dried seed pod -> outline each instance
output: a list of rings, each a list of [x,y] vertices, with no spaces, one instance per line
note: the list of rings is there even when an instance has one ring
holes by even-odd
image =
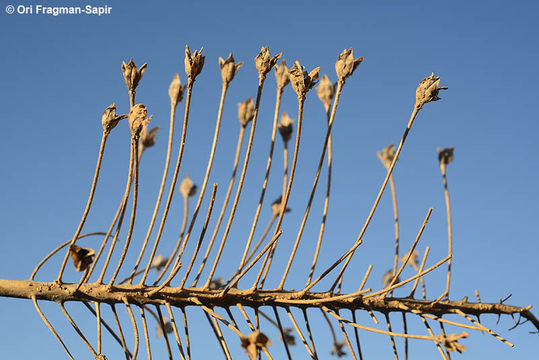
[[[286,342],[286,344],[294,346],[296,344],[294,335],[291,335],[294,333],[294,329],[290,328],[284,328],[283,331],[281,339],[282,341]]]
[[[73,262],[75,269],[80,272],[85,271],[89,265],[93,263],[95,255],[95,250],[88,248],[83,248],[76,245],[72,245],[69,250],[71,258]]]
[[[122,62],[122,70],[125,81],[129,91],[135,91],[147,67],[147,63],[145,63],[139,68],[137,68],[132,58],[129,63]]]
[[[280,213],[282,206],[282,195],[281,195],[272,203],[271,207],[274,215],[278,215]],[[290,212],[291,210],[291,209],[287,207],[285,211],[285,213]]]
[[[95,360],[108,360],[106,356],[103,354],[98,354],[97,356],[96,354]]]
[[[277,126],[282,138],[284,143],[286,144],[288,143],[292,136],[293,130],[293,119],[288,116],[287,112],[283,112],[281,116],[281,120]]]
[[[408,261],[407,265],[411,266],[412,268],[416,269],[418,268],[418,264],[419,254],[417,250],[414,250],[409,260]],[[400,261],[404,263],[405,262],[408,255],[408,253],[407,253],[401,257],[400,260]]]
[[[275,70],[275,74],[277,85],[277,87],[282,89],[283,88],[287,85],[289,84],[290,80],[289,74],[290,76],[289,70],[284,59],[283,58],[280,65],[276,65],[274,68]]]
[[[147,129],[147,125],[145,125],[142,130],[140,134],[140,139],[139,139],[141,150],[142,151],[147,148],[154,146],[156,141],[156,136],[155,136],[160,127],[158,126],[153,128],[148,131]]]
[[[179,102],[180,103],[182,101],[185,89],[187,85],[181,85],[179,74],[176,73],[169,87],[169,96],[171,101],[171,105],[175,108]]]
[[[120,120],[125,118],[128,116],[124,115],[116,115],[116,108],[115,103],[113,103],[108,107],[106,108],[102,116],[102,125],[105,132],[109,132],[115,127],[116,127]]]
[[[247,126],[247,125],[254,117],[255,112],[255,108],[254,103],[251,97],[249,97],[246,101],[242,103],[238,103],[238,117],[240,122],[243,127]]]
[[[347,50],[345,48],[338,57],[335,66],[336,72],[338,77],[340,81],[343,81],[350,76],[351,76],[356,69],[363,60],[365,58],[361,57],[354,59],[353,54],[353,49],[351,48]]]
[[[445,336],[443,335],[438,336],[439,342],[445,347],[446,351],[451,352],[457,352],[462,353],[465,351],[466,347],[457,341],[461,338],[468,338],[468,333],[464,332],[460,334],[449,334]]]
[[[330,81],[328,75],[324,74],[321,79],[318,86],[316,88],[317,93],[319,98],[323,104],[325,108],[326,112],[329,112],[332,101],[335,93],[335,89],[334,84]]]
[[[138,138],[144,126],[148,124],[151,119],[151,116],[147,118],[147,111],[146,107],[142,104],[135,104],[132,108],[129,114],[128,119],[133,139],[134,138]]]
[[[446,166],[454,160],[454,151],[455,147],[446,148],[442,150],[439,146],[437,149],[439,162],[440,162],[440,165]]]
[[[389,271],[385,272],[382,278],[383,287],[385,288],[389,286],[389,285],[393,279],[393,270],[387,270]],[[397,277],[395,283],[399,283],[400,282],[400,278]]]
[[[197,75],[201,72],[204,65],[205,57],[201,55],[202,47],[200,50],[196,50],[192,55],[187,44],[186,46],[185,51],[185,71],[188,77],[192,81],[194,81]]]
[[[168,317],[164,316],[163,319],[163,328],[160,323],[156,326],[156,337],[160,338],[161,337],[164,335],[163,331],[168,334],[173,332],[173,327],[171,322]]]
[[[271,345],[271,342],[267,336],[259,330],[257,330],[252,332],[249,336],[243,337],[241,339],[241,345],[245,350],[248,355],[250,360],[256,360],[257,356],[257,350],[267,346]]]
[[[222,79],[224,83],[230,83],[233,79],[238,70],[243,64],[243,62],[236,63],[231,52],[225,61],[223,58],[219,57],[219,64],[221,71]]]
[[[168,258],[164,257],[160,254],[158,254],[154,259],[152,265],[157,271],[161,271],[164,267],[168,261]]]
[[[268,46],[266,46],[261,48],[261,50],[255,58],[255,63],[257,70],[259,74],[259,80],[265,79],[267,74],[275,65],[277,61],[282,55],[282,52],[271,58],[269,51]]]
[[[304,97],[309,90],[316,85],[319,71],[320,71],[320,67],[316,68],[309,73],[304,71],[304,67],[300,65],[299,61],[295,61],[294,65],[290,70],[290,81],[295,92],[297,93],[298,97]]]
[[[210,281],[209,288],[211,290],[218,290],[223,289],[225,285],[224,280],[223,278],[217,278]]]
[[[337,341],[333,343],[332,349],[330,354],[338,357],[342,357],[347,355],[347,354],[343,349],[343,348],[346,344],[346,341],[342,340],[341,341]]]
[[[190,175],[186,175],[181,184],[179,190],[179,191],[185,199],[186,198],[190,197],[196,194],[197,186],[192,181],[189,176]]]
[[[386,169],[389,169],[394,158],[396,154],[396,150],[394,144],[390,144],[377,153],[378,158],[380,159]]]
[[[431,75],[423,79],[419,84],[416,90],[416,107],[420,108],[428,102],[440,100],[438,96],[440,90],[445,90],[449,88],[445,87],[439,87],[440,77],[435,77],[433,73]]]

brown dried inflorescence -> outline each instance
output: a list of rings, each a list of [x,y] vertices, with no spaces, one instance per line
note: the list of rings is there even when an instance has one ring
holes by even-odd
[[[102,122],[103,130],[108,133],[109,132],[115,127],[116,127],[120,120],[121,120],[127,117],[127,115],[116,115],[116,108],[115,103],[113,103],[108,107],[106,108],[102,116]]]
[[[396,150],[394,144],[390,144],[377,153],[378,158],[380,159],[386,169],[389,169],[394,159],[396,152]]]
[[[128,88],[128,90],[132,92],[135,91],[147,67],[147,63],[145,63],[138,69],[134,62],[132,58],[129,63],[122,62],[122,70],[125,82]]]
[[[192,82],[196,79],[197,75],[201,72],[204,65],[205,57],[201,55],[202,47],[200,50],[196,50],[191,54],[190,50],[188,45],[186,45],[185,50],[185,71],[190,81]]]
[[[317,94],[320,100],[323,104],[326,112],[329,112],[331,104],[335,94],[335,87],[333,83],[329,79],[328,75],[324,73],[317,87],[316,88]]]
[[[288,68],[284,59],[283,59],[279,65],[275,65],[275,75],[278,88],[283,88],[290,83],[290,73]]]
[[[258,349],[260,349],[271,345],[271,342],[267,336],[263,333],[258,330],[252,332],[249,336],[243,337],[241,339],[241,345],[245,350],[248,355],[250,360],[256,360],[257,356]]]
[[[160,127],[158,126],[153,128],[148,131],[147,129],[147,125],[144,125],[140,134],[140,143],[141,151],[142,151],[147,148],[154,146],[156,141],[156,134]]]
[[[187,85],[181,85],[181,83],[180,78],[178,73],[176,73],[169,87],[169,95],[171,102],[171,106],[174,108],[182,101],[185,90],[185,89]]]
[[[289,116],[287,112],[283,112],[282,116],[281,114],[281,119],[278,125],[278,129],[284,143],[287,144],[291,138],[292,137],[293,129],[293,119]]]
[[[440,165],[446,166],[454,160],[454,151],[455,147],[446,148],[442,150],[442,149],[438,147],[437,149],[439,162],[440,162]]]
[[[352,75],[359,65],[365,58],[361,57],[354,59],[353,54],[353,49],[351,48],[347,50],[345,48],[338,57],[335,66],[336,72],[339,80],[343,81],[347,78]]]
[[[221,70],[221,74],[223,82],[227,84],[231,82],[239,69],[243,64],[243,62],[236,63],[231,52],[226,60],[220,57],[219,58],[219,65]]]
[[[292,86],[298,97],[305,97],[306,93],[311,89],[317,84],[318,74],[320,70],[320,67],[315,68],[309,73],[303,69],[306,68],[300,64],[299,61],[296,61],[293,66],[290,70],[290,81]]]
[[[152,117],[147,117],[147,108],[142,104],[135,104],[132,108],[128,116],[128,119],[132,136],[134,138],[138,138],[143,128],[148,124]]]
[[[93,263],[95,255],[95,250],[88,248],[83,248],[77,245],[72,245],[69,250],[71,258],[73,262],[75,269],[80,272],[85,271],[89,265]]]
[[[441,100],[438,95],[440,90],[445,90],[449,88],[445,87],[439,87],[440,77],[435,77],[433,73],[431,75],[423,79],[419,84],[416,90],[416,107],[421,108],[425,104],[429,102]]]
[[[185,199],[186,198],[196,195],[197,185],[193,183],[189,175],[186,175],[181,184],[179,190],[179,191]]]
[[[261,50],[255,58],[255,63],[257,70],[259,74],[259,81],[263,81],[266,77],[266,76],[276,64],[278,59],[282,56],[282,52],[278,54],[273,57],[271,57],[268,47],[269,46],[261,47]]]
[[[251,97],[249,97],[246,101],[242,103],[238,103],[238,117],[240,122],[243,127],[247,126],[250,121],[254,118],[255,110],[254,102],[253,101]]]

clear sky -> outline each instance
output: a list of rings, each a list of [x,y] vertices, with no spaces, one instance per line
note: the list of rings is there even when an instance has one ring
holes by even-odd
[[[281,52],[290,66],[297,59],[310,70],[318,66],[335,82],[334,61],[343,48],[354,47],[354,55],[366,58],[344,89],[333,129],[334,159],[333,189],[319,270],[333,262],[353,243],[371,207],[386,172],[374,153],[389,143],[398,142],[411,113],[418,82],[432,72],[441,77],[441,84],[449,87],[440,101],[426,105],[416,120],[395,171],[403,248],[410,246],[430,206],[434,210],[418,247],[421,253],[430,245],[429,265],[447,255],[446,213],[436,147],[455,147],[455,161],[448,166],[448,180],[453,212],[454,244],[452,299],[473,298],[476,288],[485,302],[496,302],[512,293],[509,304],[539,306],[537,221],[539,169],[536,146],[539,130],[537,107],[539,8],[536,1],[258,1],[86,1],[92,5],[113,7],[108,15],[49,16],[34,14],[18,14],[19,0],[0,0],[0,94],[3,134],[0,144],[0,223],[1,229],[0,278],[26,279],[44,255],[74,234],[87,198],[101,136],[101,113],[114,101],[120,114],[128,112],[129,103],[120,65],[131,58],[138,64],[149,63],[137,93],[137,101],[147,105],[154,126],[161,126],[156,146],[143,155],[140,216],[132,249],[139,249],[152,210],[164,162],[169,111],[168,86],[176,71],[185,83],[183,48],[188,44],[192,50],[203,46],[207,62],[195,85],[184,163],[179,177],[189,174],[200,185],[205,171],[220,94],[219,56],[226,57],[232,51],[236,60],[245,62],[232,84],[225,104],[221,136],[210,183],[219,182],[216,206],[220,207],[230,174],[238,127],[236,103],[256,94],[256,71],[253,60],[262,45],[269,45],[271,53]],[[323,109],[313,90],[307,97],[298,171],[290,204],[293,211],[284,220],[281,252],[267,286],[275,286],[286,260],[286,253],[295,237],[313,179],[326,128]],[[1,299],[0,359],[65,358],[65,353],[38,317],[30,301]],[[264,92],[247,183],[230,237],[231,247],[224,254],[223,269],[237,265],[238,254],[246,239],[263,178],[275,101],[273,73]],[[343,290],[355,291],[369,264],[375,266],[367,286],[379,290],[383,273],[392,266],[393,228],[391,197],[388,189],[344,280]],[[123,123],[112,134],[95,203],[84,231],[105,231],[120,200],[128,165],[129,131]],[[512,349],[490,336],[474,333],[461,343],[468,347],[462,358],[531,359],[537,355],[537,335],[528,335],[529,323],[509,332],[513,320],[490,316],[481,320],[517,345]],[[319,228],[326,177],[324,172],[288,288],[303,286]],[[222,357],[204,317],[192,310],[194,358]],[[81,359],[91,356],[54,304],[42,306]],[[360,333],[367,359],[393,357],[387,337]],[[279,138],[266,203],[270,203],[279,195],[282,169],[282,144]],[[183,209],[178,194],[164,238],[165,248],[176,240]],[[324,322],[313,310],[314,333],[318,335],[317,349],[324,359],[332,344]],[[426,277],[429,298],[437,298],[445,283],[445,268]],[[69,305],[91,341],[95,341],[95,325],[79,305]],[[439,356],[433,344],[411,343],[411,359]],[[286,89],[282,109],[297,119],[297,102],[290,87]],[[58,272],[58,257],[41,274],[38,279],[51,282]],[[285,356],[273,328],[266,323],[273,335],[275,359]],[[156,357],[165,357],[164,344],[151,336]],[[257,234],[261,233],[272,212],[265,204]],[[105,341],[109,359],[119,357],[117,344]],[[209,196],[209,190],[193,234],[200,232]],[[46,6],[71,6],[76,2],[50,0],[39,3]],[[232,333],[226,333],[237,357],[243,356]],[[417,333],[427,333],[417,320],[409,326]],[[298,338],[297,358],[307,358]],[[96,248],[97,239],[88,239],[82,244]],[[72,269],[65,276],[70,282],[78,279]],[[369,316],[359,318],[365,325],[374,326]],[[7,14],[7,5],[15,5],[15,14]]]

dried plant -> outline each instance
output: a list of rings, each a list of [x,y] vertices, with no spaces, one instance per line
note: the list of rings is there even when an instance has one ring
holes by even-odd
[[[508,345],[512,344],[481,323],[480,314],[519,315],[518,325],[528,321],[539,331],[539,322],[530,311],[531,306],[523,307],[507,305],[504,299],[494,303],[482,303],[477,292],[477,302],[450,299],[452,247],[451,215],[445,167],[453,160],[453,148],[438,150],[447,208],[448,234],[448,256],[427,265],[428,246],[421,257],[417,247],[431,214],[429,209],[414,241],[406,251],[399,250],[399,221],[393,171],[415,119],[425,104],[439,100],[440,79],[433,74],[419,82],[412,114],[398,146],[390,145],[377,154],[386,170],[385,178],[369,213],[356,239],[344,254],[335,254],[336,261],[316,274],[329,205],[332,170],[332,130],[344,85],[364,59],[354,58],[352,49],[344,50],[337,58],[335,66],[337,81],[334,85],[325,73],[315,90],[324,108],[327,127],[313,183],[299,229],[277,287],[273,290],[264,285],[274,261],[291,195],[295,191],[294,179],[299,157],[305,100],[310,91],[317,83],[320,67],[308,73],[297,60],[289,70],[284,61],[277,65],[281,54],[271,57],[268,47],[263,47],[254,60],[258,75],[256,101],[251,98],[238,106],[238,136],[231,177],[216,221],[211,223],[218,186],[214,183],[199,236],[193,230],[202,207],[216,151],[227,92],[243,63],[236,63],[231,53],[226,59],[219,58],[222,80],[222,88],[212,144],[205,173],[199,187],[187,176],[178,184],[185,144],[194,82],[203,70],[205,58],[198,49],[193,54],[186,45],[185,54],[186,85],[182,85],[177,73],[168,87],[171,107],[168,145],[161,183],[145,237],[136,232],[141,153],[155,144],[158,127],[147,129],[150,118],[146,105],[135,103],[135,92],[148,65],[137,68],[133,60],[121,66],[131,103],[126,115],[116,115],[115,103],[106,108],[102,116],[103,134],[89,197],[81,219],[72,238],[51,251],[35,268],[29,280],[0,280],[0,296],[32,299],[38,314],[71,359],[75,359],[72,350],[40,308],[38,301],[56,301],[66,319],[96,360],[107,359],[108,350],[103,347],[103,327],[117,343],[127,359],[136,359],[144,347],[149,360],[153,356],[147,313],[154,321],[155,336],[163,338],[169,359],[177,358],[174,342],[181,359],[191,359],[193,350],[186,307],[195,308],[204,315],[225,358],[239,357],[253,359],[264,357],[272,359],[272,348],[283,345],[287,358],[327,358],[316,349],[316,342],[326,342],[327,338],[316,338],[312,329],[313,317],[322,314],[331,336],[331,356],[342,357],[348,354],[355,359],[363,359],[359,330],[385,335],[390,341],[395,358],[408,358],[408,341],[414,339],[431,341],[443,359],[450,359],[450,352],[465,352],[464,340],[469,334],[462,329],[488,333]],[[226,274],[219,269],[238,207],[250,159],[265,80],[274,67],[277,89],[270,145],[264,176],[248,237],[236,267]],[[369,265],[355,292],[341,293],[343,279],[379,204],[388,182],[391,188],[395,223],[395,253],[379,289],[364,288],[374,265]],[[125,190],[107,231],[82,234],[94,197],[108,136],[124,117],[128,119],[130,134],[130,157]],[[285,289],[285,284],[297,255],[327,155],[327,184],[320,228],[311,267],[302,290]],[[183,217],[174,249],[165,255],[157,254],[165,226],[174,222],[168,217],[176,192],[183,197]],[[65,307],[65,302],[75,302],[88,309],[97,322],[97,344],[92,344]],[[277,130],[282,137],[283,179],[273,186],[280,196],[269,205],[264,205],[272,167]],[[447,262],[446,290],[434,300],[427,300],[424,277]],[[185,95],[185,108],[177,158],[172,176],[169,175],[176,110]],[[66,252],[55,282],[43,282],[34,280],[40,269],[62,251]],[[297,120],[293,121],[280,107],[284,88],[290,83],[297,96],[298,104]],[[253,241],[264,206],[271,209],[268,224],[254,246]],[[104,236],[97,251],[75,244],[82,238],[98,235]],[[131,322],[133,341],[127,341],[127,332],[118,315],[117,308],[124,309]],[[413,318],[424,327],[425,333],[409,333],[408,322]],[[356,317],[357,312],[369,313],[375,324],[371,326],[359,322]],[[63,273],[81,272],[78,283],[64,283]],[[395,313],[402,315],[402,332],[394,329]],[[229,214],[216,251],[216,240],[227,210]],[[409,288],[411,294],[405,297],[394,297],[394,290]],[[292,161],[289,165],[288,144],[294,137],[293,127],[295,131]],[[420,281],[423,289],[423,299],[415,298],[415,291]],[[102,306],[110,306],[112,320],[102,312]],[[386,325],[380,325],[374,313],[383,314]],[[141,248],[134,251],[134,237],[140,238]],[[416,272],[408,277],[403,271],[408,265]],[[116,245],[123,245],[120,255],[112,256]],[[333,283],[329,288],[321,288],[323,278]],[[250,133],[245,150],[242,145],[246,130]],[[437,323],[441,331],[436,335],[430,323]],[[242,152],[243,160],[237,184],[236,177]],[[209,241],[205,241],[210,222],[213,227]],[[404,339],[404,350],[399,349],[397,338]],[[107,282],[104,277],[111,268],[113,273]],[[169,185],[167,198],[163,201],[167,180]],[[247,280],[249,273],[251,286],[241,287]],[[285,313],[291,321],[285,323],[281,317]],[[295,347],[297,336],[303,345]],[[242,321],[235,319],[234,314],[241,314]],[[205,271],[208,277],[198,284]],[[119,274],[127,277],[117,282]],[[190,202],[195,202],[194,207],[190,213]],[[230,203],[235,183],[236,192]],[[339,324],[340,337],[334,324]]]

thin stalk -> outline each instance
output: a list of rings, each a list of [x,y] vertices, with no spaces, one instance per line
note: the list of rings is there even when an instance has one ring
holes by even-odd
[[[164,227],[170,208],[182,160],[185,145],[190,106],[193,86],[195,81],[189,77],[188,79],[186,100],[183,125],[178,156],[173,176],[164,210],[161,221],[152,250],[150,257],[139,285],[143,286],[151,267],[154,258],[157,251],[157,248],[163,232]]]
[[[60,343],[67,354],[70,358],[70,359],[75,360],[67,348],[65,344],[52,325],[45,316],[44,314],[38,305],[37,300],[35,296],[34,297],[33,295],[32,300],[37,311],[40,316],[48,328],[53,334],[55,337]]]
[[[131,357],[131,354],[127,349],[125,345],[125,341],[121,327],[119,324],[119,320],[117,319],[117,315],[113,309],[113,311],[117,324],[119,327],[119,333],[121,337],[121,338],[115,333],[113,329],[109,326],[105,320],[101,319],[102,324],[113,337],[122,347],[124,350],[126,357],[127,360]],[[97,318],[97,314],[95,310],[85,301],[82,302],[85,306],[93,315],[93,316]],[[114,309],[114,305],[110,306]]]
[[[281,203],[281,209],[274,232],[274,236],[280,230],[286,210],[291,191],[298,159],[301,134],[303,118],[303,111],[305,100],[305,96],[298,96],[298,118],[296,138],[295,145],[294,155],[290,172],[290,177],[288,181],[286,192],[283,197]],[[261,269],[253,285],[253,289],[257,287],[264,268],[267,262],[268,271],[267,269],[266,273],[267,274],[271,265],[271,262],[269,258],[269,252],[265,258]],[[280,286],[281,290],[285,279],[285,276],[283,276]],[[276,247],[277,243],[273,246]]]
[[[126,360],[129,360],[132,356],[131,352],[129,350],[126,345],[125,338],[123,334],[123,331],[117,314],[116,309],[114,304],[111,304],[111,309],[113,313],[118,329],[121,339],[121,344],[124,350],[124,352],[126,356]],[[113,333],[110,329],[109,332]],[[88,308],[91,309],[91,307]]]
[[[317,244],[307,282],[307,286],[311,282],[321,247],[322,240],[324,233],[328,210],[330,194],[331,187],[332,167],[332,140],[331,133],[329,133],[328,141],[327,146],[327,151],[328,157],[327,164],[328,168],[326,194],[325,198],[322,218],[319,233]],[[328,108],[328,110],[326,113],[328,125],[329,128],[329,125],[331,115]]]
[[[493,331],[463,312],[459,309],[455,309],[454,312],[465,318],[472,323],[477,326],[480,330],[488,333],[494,337],[507,345],[514,348],[514,344],[513,344]]]
[[[243,139],[245,132],[245,126],[240,126],[235,155],[232,173],[228,186],[224,201],[215,227],[202,262],[196,276],[192,286],[195,287],[198,283],[200,277],[210,253],[221,224],[231,193],[234,182],[237,169],[243,141]]]
[[[281,195],[281,204],[285,194],[287,186],[288,180],[289,157],[288,142],[284,142],[283,153],[283,187]],[[260,288],[263,288],[265,280],[269,271],[268,267],[266,267],[260,283]],[[269,257],[268,261],[272,261],[275,251],[275,247],[271,248]],[[286,208],[285,211],[286,213]]]
[[[316,349],[310,325],[307,315],[307,310],[304,308],[302,308],[302,312],[303,314],[306,327],[310,342],[315,358],[319,358],[318,357]]]
[[[420,315],[420,317],[422,321],[430,335],[434,337],[435,336],[430,326],[424,316]],[[444,352],[442,348],[438,342],[434,342],[443,359],[445,360],[449,360]]]
[[[102,319],[101,317],[100,304],[99,302],[95,302],[96,311],[97,329],[97,342],[98,340],[97,347],[97,353],[100,354],[102,353],[102,345],[101,326]]]
[[[424,281],[425,280],[421,277],[415,281],[411,292],[409,296],[409,297],[413,298],[414,297],[415,289],[417,288],[418,280],[421,280],[421,282],[423,290],[423,299],[426,299],[426,289]],[[423,272],[423,269],[425,265],[428,254],[430,250],[430,246],[427,246],[419,269],[415,269],[417,273],[419,273]]]
[[[74,321],[65,308],[63,303],[59,303],[61,309],[64,315],[73,328],[91,352],[95,358],[98,354],[99,352],[100,354],[99,349],[97,353],[88,341]]]
[[[150,360],[152,359],[150,343],[149,339],[148,332],[146,317],[144,309],[144,307],[140,307],[140,311],[142,320],[144,333],[147,351],[147,356],[148,360]]]
[[[346,268],[357,248],[361,243],[365,232],[374,214],[383,193],[386,187],[395,165],[397,161],[406,139],[415,119],[421,108],[419,105],[415,105],[409,121],[400,142],[393,160],[389,168],[383,183],[362,229],[358,236],[354,245],[338,260],[327,269],[313,282],[304,289],[307,291],[328,275],[333,269],[346,259],[346,261],[340,273],[337,277],[338,280]],[[338,282],[336,281],[334,285]]]
[[[183,288],[186,280],[192,268],[195,259],[197,255],[206,232],[213,208],[213,206],[215,199],[217,187],[217,184],[214,184],[212,194],[210,205],[207,212],[205,221],[195,250],[191,261],[189,265],[183,280],[179,288]],[[181,263],[176,263],[170,274],[169,278],[156,288],[148,293],[148,296],[152,296],[154,294],[158,292],[165,287],[169,285],[170,281],[176,276],[182,265]]]
[[[440,162],[440,167],[443,179],[444,191],[446,207],[447,216],[448,234],[448,255],[452,257],[452,233],[451,214],[449,194],[447,182],[446,171],[446,166],[444,162]],[[438,299],[444,298],[449,299],[449,295],[451,274],[451,260],[449,260],[448,263],[447,279],[446,286],[446,291]]]
[[[316,359],[316,358],[312,350],[309,346],[306,340],[297,323],[295,320],[293,315],[288,307],[287,306],[286,310],[293,324],[293,325],[301,339],[307,351],[312,359]]]
[[[158,322],[164,337],[165,343],[169,357],[170,360],[174,360],[173,359],[172,353],[168,337],[168,334],[165,328],[165,323],[160,306],[156,305],[155,306],[157,313],[158,318],[157,319]],[[149,308],[148,310],[151,312]]]
[[[135,157],[133,144],[131,140],[130,162],[127,182],[125,192],[124,190],[124,195],[110,227],[98,253],[86,278],[89,279],[98,261],[102,251],[111,233],[117,219],[118,223],[116,227],[116,231],[108,254],[100,275],[96,283],[102,284],[104,276],[111,258],[113,252],[120,232],[126,209],[131,187],[133,181],[134,157]]]
[[[185,357],[178,330],[170,304],[166,301],[165,305],[169,314],[173,328],[173,329],[178,347],[180,354],[182,360],[185,360]]]
[[[364,360],[363,359],[360,342],[358,332],[358,330],[355,326],[354,329],[354,333],[356,342],[356,346],[358,351],[359,357],[360,360]],[[354,310],[350,310],[350,311],[352,315],[352,319],[354,323],[357,323],[355,311]]]
[[[244,252],[238,268],[240,271],[247,261],[248,263],[247,255],[257,225],[261,209],[264,199],[271,167],[274,149],[278,118],[280,110],[281,99],[283,93],[283,89],[282,85],[277,87],[276,103],[275,107],[272,131],[270,148],[269,155],[267,161],[265,176],[261,191],[260,197],[251,228],[247,242],[245,246]]]
[[[131,320],[134,334],[134,338],[135,342],[133,351],[133,355],[132,360],[136,360],[137,354],[138,354],[139,340],[139,334],[135,318],[129,304],[128,300],[125,298],[123,299],[125,306],[126,304],[126,310],[128,313]]]
[[[344,325],[342,321],[339,321],[339,325],[345,339],[345,341],[351,353],[354,360],[357,360],[357,358],[345,328],[344,329]],[[321,313],[325,315],[325,312],[321,311],[323,312]],[[338,310],[337,309],[337,314],[339,314]]]
[[[210,315],[206,312],[204,312],[205,315],[214,333],[215,337],[216,337],[227,360],[231,360],[232,359],[225,340],[220,329],[218,324],[215,318],[210,317]],[[212,318],[213,320],[215,322],[212,322]]]
[[[110,132],[104,129],[102,135],[99,152],[98,153],[98,158],[96,166],[88,200],[80,222],[70,243],[70,247],[75,244],[77,239],[78,239],[86,220],[90,210],[95,192],[101,167],[103,157],[107,139]],[[69,255],[69,247],[63,260],[57,280],[57,282],[62,283],[62,279],[63,273],[65,269]]]
[[[385,335],[390,335],[398,337],[413,339],[427,340],[432,341],[438,342],[439,341],[438,337],[434,336],[430,336],[410,334],[405,334],[393,332],[386,331],[382,330],[361,325],[350,321],[343,318],[336,314],[327,307],[323,306],[322,309],[335,318],[344,322],[351,326],[355,327],[375,333],[379,333]]]
[[[288,360],[290,360],[292,359],[286,338],[286,336],[284,330],[282,326],[282,321],[281,323],[280,317],[276,308],[277,307],[272,307],[275,314],[278,326],[281,336],[285,349],[285,350],[287,354]]]
[[[237,303],[236,305],[242,314],[251,331],[255,331],[256,329],[255,327],[251,321],[244,308],[241,303]]]
[[[406,280],[404,280],[398,283],[376,292],[365,295],[363,298],[364,299],[377,296],[381,294],[384,294],[394,289],[404,285],[416,279],[429,273],[437,268],[442,265],[449,260],[449,257],[445,257],[445,258],[441,260],[435,264],[424,271],[415,275]]]
[[[406,335],[408,333],[408,329],[406,317],[406,315],[403,311],[402,315],[403,323],[403,330]],[[409,345],[407,337],[406,339],[405,337],[404,342],[405,360],[408,360],[408,353]]]
[[[137,206],[138,202],[138,182],[139,174],[138,151],[138,138],[132,138],[132,144],[134,157],[133,158],[135,163],[134,166],[134,176],[133,195],[133,199],[132,208],[129,227],[125,245],[119,260],[118,264],[109,284],[114,284],[115,280],[125,259],[132,237],[135,223]]]
[[[392,197],[393,209],[394,213],[395,237],[395,253],[393,271],[393,277],[395,277],[397,270],[399,255],[399,224],[398,209],[397,204],[396,191],[393,173],[390,177],[390,186]]]
[[[260,79],[257,92],[254,115],[252,121],[250,135],[247,147],[243,166],[234,200],[225,230],[222,238],[221,243],[212,268],[209,275],[204,288],[207,289],[212,279],[217,267],[229,233],[235,214],[241,194],[249,160],[251,153],[259,110],[262,92],[264,83],[264,79]]]
[[[405,260],[397,272],[388,286],[390,287],[396,282],[398,277],[402,272],[410,259],[424,230],[432,212],[432,208],[429,208],[428,212],[419,231],[413,244],[406,256]],[[386,294],[384,296],[388,294],[386,292]]]
[[[183,254],[186,245],[188,241],[199,212],[206,189],[212,167],[216,149],[220,128],[223,110],[229,83],[227,82],[223,82],[222,87],[222,91],[219,106],[217,118],[211,150],[203,182],[191,221],[186,235],[181,246],[181,248],[178,254],[175,262],[173,268],[177,267]],[[156,282],[157,283],[165,272],[167,268],[166,265]],[[172,280],[173,275],[171,274],[165,282],[168,283]],[[175,253],[168,259],[170,260],[174,257]]]
[[[182,315],[183,315],[184,329],[186,341],[187,357],[188,360],[191,360],[190,341],[189,334],[187,317],[186,312],[184,307],[181,307]]]
[[[395,358],[395,360],[397,360],[399,359],[397,350],[394,337],[391,335],[389,335],[391,343]],[[392,332],[392,328],[389,316],[386,312],[384,315],[385,315],[387,326],[389,332]],[[431,336],[434,336],[432,333]]]
[[[341,93],[344,85],[344,79],[338,82],[335,99],[328,122],[328,126],[318,166],[317,171],[309,199],[296,240],[287,265],[280,282],[279,289],[283,289],[287,277],[301,239],[314,197],[320,176],[325,156],[328,146],[331,134],[332,127],[335,117],[336,111]],[[298,137],[299,135],[300,122],[298,119]],[[299,142],[297,138],[295,142]],[[314,256],[317,257],[317,252]],[[296,152],[294,156],[296,159]],[[292,179],[292,172],[291,177]]]
[[[189,196],[184,196],[184,214],[182,219],[182,223],[179,236],[174,248],[171,254],[168,258],[164,266],[161,270],[158,276],[154,282],[154,285],[158,283],[168,269],[177,253],[179,249],[181,244],[181,240],[183,239],[187,225],[188,215],[188,211],[189,207],[188,204],[189,200]]]
[[[170,165],[171,156],[173,139],[175,118],[176,114],[176,108],[177,104],[171,103],[169,133],[166,158],[161,182],[156,202],[150,223],[138,258],[136,262],[132,272],[130,278],[134,277],[136,273],[141,260],[146,248],[157,217],[163,194]]]
[[[251,262],[248,266],[244,267],[244,268],[231,282],[226,289],[222,291],[225,293],[232,288],[236,286],[240,279],[255,265],[261,257],[271,249],[282,233],[284,231],[281,229],[264,248]]]
[[[185,274],[180,285],[180,288],[183,288],[191,271],[194,264],[196,258],[201,247],[211,216],[213,209],[214,204],[218,185],[216,182],[213,186],[210,203],[207,212],[203,227],[200,236],[193,254]]]

